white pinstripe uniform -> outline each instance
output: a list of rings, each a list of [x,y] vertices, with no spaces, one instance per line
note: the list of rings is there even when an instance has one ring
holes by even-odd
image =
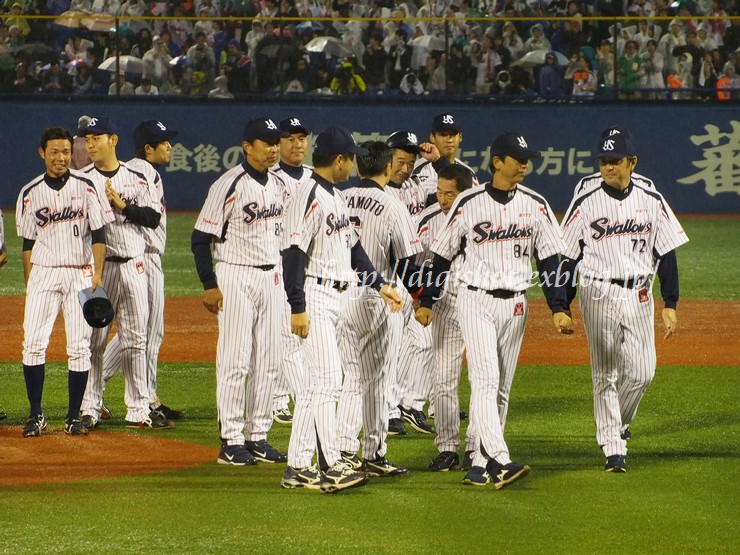
[[[341,348],[345,377],[337,411],[339,446],[342,451],[356,453],[361,445],[363,459],[376,460],[385,457],[388,426],[387,396],[388,378],[395,376],[394,366],[398,363],[397,354],[400,347],[402,331],[402,319],[391,313],[385,302],[374,287],[351,287]],[[420,252],[420,243],[416,235],[413,222],[404,205],[372,180],[362,180],[359,185],[345,189],[342,193],[346,200],[351,221],[372,264],[387,282],[395,279],[395,263]],[[361,427],[363,431],[362,441],[357,439]]]
[[[391,195],[403,203],[406,207],[410,215],[416,220],[419,216],[426,206],[427,196],[426,189],[422,184],[418,177],[412,175],[399,186],[389,182],[385,190]]]
[[[427,196],[436,194],[438,180],[438,176],[432,162],[423,158],[419,158],[416,163],[411,177],[416,177],[426,192]],[[468,169],[473,177],[473,187],[476,187],[480,184],[476,176],[475,170],[456,157],[454,163],[462,166]]]
[[[501,466],[511,462],[503,435],[509,402],[509,396],[528,313],[526,294],[532,272],[530,258],[536,250],[540,260],[555,255],[563,249],[557,223],[550,207],[544,198],[530,189],[521,185],[509,192],[496,190],[489,184],[460,193],[449,213],[446,225],[433,243],[433,252],[451,261],[465,243],[465,258],[457,274],[459,282],[457,308],[464,343],[467,347],[468,371],[471,386],[470,419],[478,435],[478,446],[472,463],[476,466],[485,467],[488,459],[495,459]]]
[[[574,197],[596,188],[600,187],[603,181],[600,172],[596,172],[580,179],[576,185],[574,191]],[[650,179],[637,173],[632,173],[631,178],[633,182],[647,189],[655,189],[654,182]]]
[[[339,290],[343,284],[358,281],[351,264],[351,249],[359,239],[350,222],[345,200],[342,193],[315,174],[312,178],[299,192],[288,208],[285,220],[286,247],[295,246],[308,255],[304,284],[306,312],[310,320],[310,331],[307,338],[301,341],[308,377],[308,386],[304,395],[297,395],[288,456],[288,465],[295,468],[303,468],[311,465],[311,458],[299,453],[293,439],[293,435],[304,436],[315,431],[320,443],[319,462],[331,468],[340,458],[337,436],[336,407],[342,386],[342,364],[339,349],[339,339],[342,335],[348,293]]]
[[[24,322],[23,365],[33,366],[44,364],[46,351],[55,320],[61,307],[64,316],[69,370],[73,372],[85,372],[90,370],[90,340],[92,329],[85,320],[77,298],[78,292],[90,286],[94,270],[90,263],[92,259],[91,230],[100,228],[113,221],[113,214],[103,188],[74,172],[69,172],[63,186],[58,190],[51,188],[49,179],[44,173],[21,188],[16,207],[16,223],[18,236],[35,241],[31,254],[32,270],[27,282]]]
[[[147,323],[147,372],[150,408],[155,408],[161,405],[157,392],[157,370],[158,356],[164,335],[164,274],[162,268],[161,256],[164,252],[166,240],[166,212],[162,179],[159,173],[152,164],[141,158],[134,158],[125,163],[131,168],[145,175],[151,187],[151,197],[161,208],[161,218],[157,229],[142,228],[146,244],[144,257],[148,287],[149,313]],[[104,384],[114,376],[122,366],[122,346],[118,333],[107,344],[103,359],[103,374]]]
[[[575,195],[562,223],[565,255],[573,259],[583,255],[579,268],[581,289],[579,298],[589,345],[592,373],[597,440],[606,457],[626,454],[626,442],[620,436],[634,418],[639,403],[655,373],[656,359],[654,335],[654,306],[649,279],[655,271],[654,251],[661,256],[687,242],[688,238],[667,203],[657,191],[634,180],[623,193],[605,184]],[[637,277],[638,284],[632,285],[623,282]],[[624,280],[620,285],[611,280]]]
[[[122,367],[125,383],[126,422],[142,422],[149,417],[149,384],[146,347],[149,310],[146,262],[144,256],[146,243],[142,226],[129,222],[126,216],[114,210],[115,221],[106,227],[107,261],[103,279],[103,285],[116,312],[116,317],[123,354]],[[109,178],[112,186],[126,204],[141,207],[150,207],[159,212],[163,209],[160,203],[151,196],[151,186],[145,175],[127,164],[120,163],[119,169],[114,172],[101,172],[93,166],[86,167],[82,174],[103,189]],[[93,330],[91,341],[92,365],[82,406],[82,413],[93,417],[96,422],[99,418],[103,399],[103,358],[109,331],[107,327]]]
[[[465,350],[457,309],[457,291],[456,274],[460,269],[464,257],[461,253],[453,260],[443,296],[433,306],[433,318],[431,326],[434,361],[435,425],[437,435],[435,441],[439,451],[457,452],[459,446],[460,410],[458,391],[462,362]],[[446,216],[438,204],[433,204],[425,209],[420,215],[418,225],[418,234],[424,251],[420,257],[419,265],[426,261],[431,262],[431,250],[433,242],[443,228],[446,222]],[[467,427],[465,440],[467,452],[477,449],[473,423]]]
[[[219,288],[223,295],[223,308],[218,312],[219,334],[217,350],[217,398],[219,425],[222,442],[227,445],[242,445],[246,442],[265,440],[272,421],[272,401],[274,384],[280,356],[280,327],[283,298],[278,263],[283,220],[284,187],[275,175],[268,173],[264,176],[266,181],[263,185],[252,175],[257,173],[246,162],[229,170],[213,183],[194,228],[217,238],[214,249],[215,269]]]
[[[304,363],[298,336],[292,333],[290,325],[290,308],[286,297],[283,309],[283,322],[281,330],[282,354],[276,380],[273,396],[273,410],[287,409],[289,405],[289,389],[302,388]],[[301,176],[297,179],[290,175],[277,164],[269,170],[280,179],[284,187],[285,201],[285,210],[300,188],[309,180],[312,173],[312,168],[304,166]],[[282,272],[282,268],[278,271]]]

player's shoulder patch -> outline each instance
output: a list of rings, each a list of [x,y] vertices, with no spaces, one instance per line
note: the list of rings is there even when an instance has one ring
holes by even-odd
[[[317,189],[319,186],[318,182],[314,181],[313,183],[310,183],[310,187],[306,190],[307,194],[306,200],[304,204],[304,217],[307,216],[313,205],[314,201],[316,201]]]

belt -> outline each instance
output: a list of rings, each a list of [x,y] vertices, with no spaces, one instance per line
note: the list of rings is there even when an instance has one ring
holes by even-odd
[[[467,288],[472,291],[480,291],[492,296],[495,298],[506,299],[510,299],[520,295],[524,295],[525,291],[514,291],[502,289],[497,289],[491,290],[483,289],[473,286],[468,285]]]
[[[119,263],[125,263],[133,259],[130,257],[108,256],[104,259],[108,262]]]
[[[255,268],[264,271],[270,271],[274,269],[276,265],[272,264],[269,264],[265,265],[252,266],[250,267]]]
[[[638,287],[645,287],[648,283],[648,279],[642,275],[637,277],[633,277],[626,279],[609,279],[609,283],[617,285],[621,287],[630,289]]]
[[[325,279],[317,276],[316,280],[317,284],[322,285],[327,285],[335,289],[340,292],[346,291],[349,286],[349,282],[345,281],[337,281],[329,279]]]

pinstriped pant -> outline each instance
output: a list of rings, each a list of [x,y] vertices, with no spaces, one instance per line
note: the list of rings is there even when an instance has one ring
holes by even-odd
[[[627,454],[626,442],[620,438],[620,433],[632,422],[640,402],[655,373],[656,359],[654,328],[654,305],[652,296],[647,290],[641,303],[638,290],[595,280],[591,285],[581,287],[579,299],[588,341],[591,364],[597,441],[606,456]]]
[[[280,327],[283,302],[282,283],[276,270],[266,271],[255,268],[218,262],[215,269],[220,289],[223,295],[223,309],[218,313],[219,330],[216,363],[218,419],[222,442],[233,445],[265,439],[272,423],[272,400],[274,383],[280,354]]]
[[[384,457],[387,449],[386,442],[388,427],[387,394],[388,386],[387,381],[391,366],[397,364],[396,353],[400,338],[401,324],[400,315],[392,314],[378,293],[370,288],[349,291],[351,296],[347,306],[345,327],[341,343],[341,350],[344,369],[344,382],[337,410],[339,448],[356,454],[361,446],[363,458],[373,460]],[[363,428],[363,438],[358,442],[359,428]]]
[[[460,425],[460,409],[458,389],[465,346],[456,309],[457,295],[448,293],[433,306],[434,316],[431,324],[434,356],[434,386],[435,426],[437,433],[435,442],[439,451],[457,451],[460,443],[459,435]],[[476,449],[476,438],[472,421],[465,434],[466,451]]]
[[[149,416],[149,386],[147,376],[147,362],[146,353],[148,306],[146,263],[143,257],[139,256],[125,263],[106,262],[103,276],[103,285],[116,312],[116,317],[123,354],[122,363],[125,385],[124,399],[127,407],[126,421],[139,422]],[[95,419],[99,418],[103,395],[103,356],[107,342],[109,327],[93,330],[91,341],[91,369],[82,406],[82,415],[92,415]]]
[[[528,310],[526,296],[522,295],[509,299],[494,298],[482,291],[470,291],[462,285],[458,293],[457,309],[460,316],[460,326],[464,342],[467,348],[468,371],[471,388],[470,419],[478,435],[478,448],[474,457],[474,465],[485,466],[488,459],[494,458],[500,464],[505,465],[511,461],[503,433],[508,407],[509,394],[523,337]],[[521,316],[514,316],[516,303],[523,303]]]

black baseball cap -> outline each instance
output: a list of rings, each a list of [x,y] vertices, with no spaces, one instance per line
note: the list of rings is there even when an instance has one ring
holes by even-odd
[[[419,154],[420,150],[417,136],[413,132],[402,130],[393,133],[387,138],[386,143],[390,148],[399,148],[408,152],[416,154]]]
[[[148,144],[153,146],[163,142],[168,141],[177,136],[178,131],[172,129],[168,129],[163,123],[157,120],[147,120],[140,123],[133,131],[133,138],[134,148],[138,150],[143,148]]]
[[[435,116],[432,123],[432,133],[437,133],[447,131],[452,131],[456,133],[463,133],[453,115],[447,113],[443,113]]]
[[[270,144],[277,144],[280,138],[289,136],[288,132],[280,130],[271,118],[261,117],[249,120],[243,130],[242,139],[249,142],[256,140],[261,140]]]
[[[89,287],[78,292],[78,299],[82,308],[84,318],[91,327],[96,328],[103,328],[109,325],[113,320],[115,316],[115,312],[105,290],[102,286],[98,286],[94,291]]]
[[[83,127],[80,127],[77,131],[77,136],[83,137],[88,134],[99,135],[105,134],[116,135],[118,134],[118,129],[115,123],[109,118],[104,116],[102,117],[91,117],[87,124]]]
[[[539,151],[529,149],[527,144],[523,136],[515,133],[507,132],[496,137],[490,147],[490,155],[491,159],[496,156],[500,158],[509,156],[518,160],[527,159],[534,159],[542,157]]]
[[[328,155],[349,153],[363,156],[368,154],[368,150],[357,145],[350,131],[342,127],[336,126],[332,126],[321,132],[316,138],[314,145],[314,153]]]
[[[596,158],[608,157],[609,158],[619,159],[636,155],[634,144],[631,133],[626,127],[618,126],[611,126],[602,131],[597,149]]]
[[[280,129],[290,134],[299,133],[303,133],[306,135],[310,135],[310,130],[301,122],[299,118],[295,117],[290,117],[280,121],[279,126]]]

